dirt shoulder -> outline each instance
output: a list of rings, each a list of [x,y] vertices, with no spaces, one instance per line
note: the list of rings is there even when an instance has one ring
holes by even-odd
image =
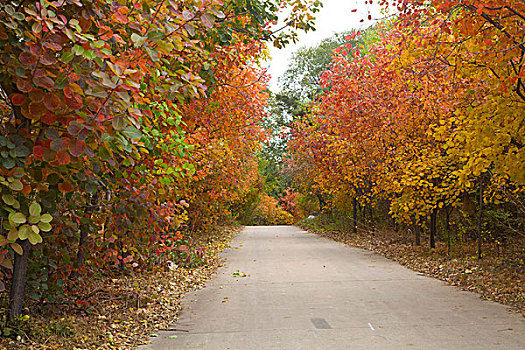
[[[477,259],[476,246],[473,242],[465,243],[447,253],[446,243],[438,242],[436,249],[430,249],[426,246],[414,246],[407,237],[391,232],[363,232],[358,234],[324,229],[304,221],[297,225],[312,233],[352,246],[367,249],[378,253],[411,269],[432,277],[437,278],[462,289],[478,293],[483,299],[496,301],[508,306],[525,317],[525,241],[517,239],[513,241],[509,241],[504,248],[498,250],[496,246],[487,243],[483,245],[484,256],[482,260]]]
[[[220,252],[229,246],[230,239],[240,231],[240,227],[231,227],[218,230],[206,237],[205,262],[202,266],[194,268],[160,266],[152,271],[114,278],[97,278],[87,279],[78,296],[79,305],[50,310],[42,310],[37,313],[32,312],[28,324],[30,328],[24,328],[18,341],[4,338],[0,339],[0,348],[13,349],[133,349],[138,345],[147,343],[150,336],[155,336],[156,331],[170,328],[176,322],[181,310],[181,300],[189,292],[195,289],[204,287],[205,283],[221,264]]]

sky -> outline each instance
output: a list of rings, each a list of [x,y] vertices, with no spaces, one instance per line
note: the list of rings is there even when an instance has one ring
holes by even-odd
[[[278,49],[269,44],[270,54],[272,58],[270,62],[264,62],[263,67],[268,68],[268,72],[271,76],[270,85],[270,90],[278,92],[277,78],[285,72],[292,53],[302,46],[312,46],[318,44],[321,40],[331,36],[336,33],[354,29],[363,29],[373,24],[375,20],[381,18],[380,9],[376,3],[379,1],[373,1],[374,5],[366,5],[364,0],[322,0],[323,6],[320,12],[316,13],[316,19],[315,23],[316,31],[305,33],[300,33],[298,42],[295,44],[289,44],[283,49]],[[367,19],[369,10],[372,16],[371,22]],[[352,9],[357,9],[357,12],[351,12]],[[365,19],[363,23],[359,23],[361,19]]]

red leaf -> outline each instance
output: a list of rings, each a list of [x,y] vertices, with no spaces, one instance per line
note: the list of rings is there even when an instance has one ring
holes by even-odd
[[[96,112],[100,107],[102,103],[97,99],[91,96],[86,99],[87,106],[91,111]]]
[[[43,103],[39,102],[31,102],[28,107],[30,115],[26,117],[33,119],[37,119],[41,116],[45,114],[47,111]]]
[[[15,93],[11,95],[11,101],[14,106],[19,106],[23,105],[26,100],[26,96],[24,95]]]
[[[71,87],[70,86],[66,86],[63,90],[65,97],[70,98],[74,97],[73,96],[73,91]]]
[[[64,151],[67,149],[68,145],[68,144],[67,140],[66,140],[60,138],[53,140],[50,144],[50,148],[55,151]]]
[[[103,40],[108,41],[113,37],[113,33],[111,29],[108,27],[104,27],[104,29],[103,30],[101,26],[99,33],[99,36],[101,33],[101,37],[99,37]]]
[[[78,95],[73,98],[65,98],[65,102],[68,107],[73,110],[77,110],[81,108],[83,105],[81,98]]]
[[[84,153],[85,149],[85,142],[80,141],[76,140],[71,140],[71,141],[69,144],[69,151],[73,156],[78,157],[82,155]]]
[[[119,23],[124,24],[128,23],[129,21],[128,17],[119,12],[116,13],[112,15],[112,17],[113,20]]]
[[[65,151],[61,151],[57,153],[57,159],[60,164],[66,164],[70,163],[71,160],[69,154]]]
[[[34,44],[30,46],[30,52],[34,55],[38,57],[39,56],[42,54],[42,49],[40,45]]]
[[[21,192],[25,195],[27,196],[32,191],[32,187],[30,185],[24,184],[24,187]]]
[[[16,83],[17,85],[18,90],[19,90],[22,92],[30,92],[32,88],[32,86],[30,82],[28,80],[24,79],[18,79]]]
[[[27,52],[22,52],[18,57],[21,64],[25,66],[29,66],[36,63],[37,61],[37,57]]]
[[[39,102],[43,101],[44,96],[42,91],[41,89],[33,88],[29,94],[29,98],[34,102]]]
[[[55,63],[56,62],[56,58],[54,54],[54,53],[48,51],[40,58],[40,62],[45,65],[51,65]]]
[[[56,117],[54,113],[49,112],[45,114],[41,119],[42,122],[48,125],[52,125],[53,124],[57,121]]]
[[[60,101],[59,97],[55,94],[51,93],[47,93],[44,100],[44,105],[47,106],[45,107],[51,111],[52,111],[56,110],[59,106],[60,105]]]
[[[351,12],[353,13],[357,12],[357,9],[352,9]]]
[[[38,86],[40,86],[48,89],[52,89],[54,86],[54,80],[47,76],[43,76],[41,77],[35,77],[33,80],[34,83]]]
[[[50,150],[50,151],[45,153],[43,157],[43,159],[47,161],[48,162],[52,162],[56,160],[56,152]]]
[[[47,149],[41,146],[37,145],[35,145],[33,149],[33,152],[36,157],[40,159],[41,159],[43,155],[47,152]]]
[[[79,133],[81,129],[78,125],[72,124],[73,125],[69,125],[67,128],[68,133],[73,136]]]

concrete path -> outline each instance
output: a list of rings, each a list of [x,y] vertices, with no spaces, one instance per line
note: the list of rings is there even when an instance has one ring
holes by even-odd
[[[348,247],[300,230],[294,227],[280,226],[276,227],[247,227],[232,243],[232,248],[225,253],[226,263],[204,289],[188,295],[185,300],[185,310],[176,327],[179,331],[160,333],[153,343],[140,349],[229,349],[248,350],[263,349],[465,349],[525,349],[525,319],[517,314],[510,314],[504,305],[480,300],[475,294],[461,291],[440,281],[420,275],[378,255],[367,251]],[[238,278],[236,271],[249,276]]]

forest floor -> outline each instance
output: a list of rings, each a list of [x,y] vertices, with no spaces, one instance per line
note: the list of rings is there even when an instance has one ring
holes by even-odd
[[[146,343],[150,337],[156,337],[155,331],[170,329],[177,319],[181,310],[181,300],[188,292],[203,287],[205,283],[221,264],[219,253],[229,246],[230,239],[240,231],[241,227],[227,227],[201,238],[206,246],[203,265],[195,268],[185,268],[181,267],[170,269],[166,266],[161,266],[151,271],[114,277],[96,278],[85,278],[85,284],[76,298],[85,304],[80,304],[35,312],[37,306],[32,304],[30,317],[23,328],[16,332],[20,335],[19,340],[0,338],[0,348],[11,349],[134,349],[138,345]]]
[[[315,220],[304,220],[297,225],[302,228],[318,235],[355,247],[363,248],[378,253],[407,267],[428,276],[437,278],[462,289],[478,293],[484,299],[499,302],[508,306],[525,317],[525,240],[517,238],[507,241],[504,247],[499,248],[494,244],[484,243],[482,247],[483,255],[482,260],[477,260],[477,242],[464,243],[451,249],[451,253],[447,252],[447,243],[437,241],[435,249],[428,249],[428,242],[422,241],[422,246],[415,246],[412,241],[412,237],[393,232],[376,230],[373,234],[367,230],[355,233],[327,228]]]

